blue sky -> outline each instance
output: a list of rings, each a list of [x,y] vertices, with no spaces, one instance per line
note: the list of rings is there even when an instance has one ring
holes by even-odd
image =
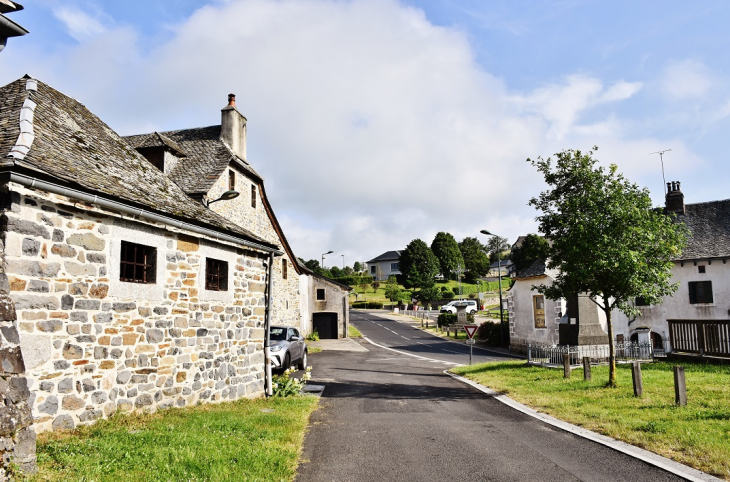
[[[631,179],[650,189],[657,205],[663,197],[659,158],[648,153],[671,148],[665,159],[667,181],[680,180],[688,203],[727,198],[726,188],[730,99],[728,58],[730,7],[725,1],[675,2],[369,0],[339,1],[301,0],[162,1],[26,0],[24,10],[9,15],[32,33],[12,40],[0,55],[0,83],[5,84],[27,73],[80,100],[121,135],[216,124],[227,93],[236,92],[239,108],[249,119],[249,160],[265,176],[269,195],[297,255],[309,259],[331,249],[352,261],[369,259],[388,249],[400,249],[417,236],[429,243],[437,231],[450,231],[459,239],[485,228],[511,238],[535,231],[534,211],[525,204],[544,187],[525,157],[548,156],[562,149],[600,147],[597,156],[604,163],[614,163]]]

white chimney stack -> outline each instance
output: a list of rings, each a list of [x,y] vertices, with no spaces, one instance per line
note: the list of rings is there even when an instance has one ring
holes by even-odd
[[[235,94],[229,94],[228,99],[228,105],[221,110],[221,139],[241,160],[246,160],[246,118],[236,109]]]

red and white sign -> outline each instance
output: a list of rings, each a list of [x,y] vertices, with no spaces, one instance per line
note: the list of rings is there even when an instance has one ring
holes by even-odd
[[[464,328],[466,332],[469,339],[472,339],[478,329],[478,325],[464,325]]]

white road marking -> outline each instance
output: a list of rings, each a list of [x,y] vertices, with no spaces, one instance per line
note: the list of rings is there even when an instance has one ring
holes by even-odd
[[[371,340],[367,336],[363,336],[363,339],[373,345],[404,355],[413,357],[418,359],[427,361],[447,364],[453,366],[462,366],[456,363],[425,357],[394,349],[389,347],[382,344],[377,343]]]

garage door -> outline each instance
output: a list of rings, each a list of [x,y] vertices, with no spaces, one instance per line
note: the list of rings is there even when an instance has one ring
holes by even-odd
[[[338,317],[337,313],[313,313],[313,329],[317,330],[318,334],[321,339],[338,339]]]

